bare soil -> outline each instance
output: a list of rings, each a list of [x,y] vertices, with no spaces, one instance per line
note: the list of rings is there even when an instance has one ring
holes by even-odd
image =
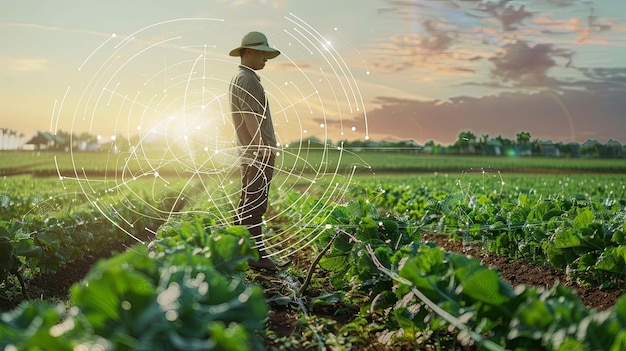
[[[616,301],[626,292],[620,289],[604,290],[596,286],[581,286],[574,280],[568,278],[566,272],[550,266],[541,266],[522,260],[516,260],[491,254],[487,252],[478,246],[469,246],[465,244],[460,240],[456,240],[446,236],[430,234],[431,235],[425,235],[424,240],[429,240],[435,242],[438,246],[443,248],[447,251],[461,253],[475,257],[481,260],[482,264],[486,267],[494,268],[499,271],[502,278],[514,287],[521,284],[539,287],[550,288],[554,286],[557,282],[571,289],[575,290],[579,298],[585,307],[589,309],[594,308],[600,310],[605,310],[610,308],[615,305]]]
[[[31,300],[40,300],[57,301],[62,302],[68,300],[70,287],[74,284],[84,279],[91,268],[98,260],[108,258],[117,253],[125,251],[130,243],[118,243],[98,252],[93,252],[86,254],[82,260],[71,262],[61,267],[56,273],[50,274],[44,274],[38,273],[24,277],[27,293]],[[11,279],[4,282],[0,282],[0,289],[7,289],[13,293],[11,297],[7,299],[0,297],[0,312],[6,312],[12,310],[25,300],[21,293],[21,289],[16,279]]]
[[[502,278],[513,286],[522,285],[541,287],[548,289],[558,283],[574,290],[585,307],[591,309],[606,310],[612,307],[625,291],[617,289],[609,290],[603,290],[597,287],[581,286],[574,281],[568,278],[565,272],[549,266],[542,266],[522,260],[515,260],[489,253],[478,246],[471,246],[447,236],[427,232],[423,237],[425,241],[432,241],[447,251],[465,254],[479,259],[485,267],[493,268],[497,270]],[[298,309],[281,306],[272,306],[269,316],[267,328],[280,337],[287,337],[304,329],[298,319]],[[447,340],[446,345],[456,350],[476,350],[475,346],[468,346],[457,341],[455,333],[446,333],[433,338],[416,348],[415,344],[394,344],[392,350],[432,350],[441,349],[443,344],[435,345],[441,339]],[[351,316],[344,316],[336,311],[346,306],[334,306],[334,308],[326,308],[310,311],[317,316],[334,320],[340,326],[352,320]],[[390,346],[379,343],[375,336],[370,339],[352,346],[351,351],[369,351],[390,350]],[[263,281],[262,285],[270,295],[280,289],[280,282],[262,275],[257,277],[257,281]],[[300,259],[293,259],[296,268],[304,270],[308,269]],[[317,290],[307,291],[306,295],[310,297],[318,296],[321,291]],[[316,274],[322,273],[316,269]],[[328,292],[333,288],[327,287]]]

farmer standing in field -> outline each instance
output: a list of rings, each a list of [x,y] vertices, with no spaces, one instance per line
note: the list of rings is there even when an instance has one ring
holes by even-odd
[[[257,261],[250,260],[249,265],[254,268],[275,269],[278,265],[270,258],[266,256],[262,233],[262,218],[267,209],[268,203],[268,193],[273,173],[275,157],[273,148],[277,145],[268,101],[259,77],[254,71],[263,69],[267,60],[277,57],[281,52],[269,46],[266,36],[259,32],[250,32],[243,37],[240,46],[230,51],[229,56],[240,57],[241,62],[237,73],[230,82],[230,96],[231,110],[238,143],[241,148],[241,188],[240,199],[235,216],[235,225],[243,225],[248,229],[252,237],[256,240],[261,258]]]

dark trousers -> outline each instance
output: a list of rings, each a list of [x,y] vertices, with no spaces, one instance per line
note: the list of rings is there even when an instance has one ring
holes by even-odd
[[[236,211],[234,224],[246,226],[252,236],[262,249],[262,216],[266,212],[268,205],[268,194],[270,185],[273,175],[275,160],[273,155],[264,160],[256,160],[256,162],[244,162],[241,166],[241,182],[242,184],[239,203]]]

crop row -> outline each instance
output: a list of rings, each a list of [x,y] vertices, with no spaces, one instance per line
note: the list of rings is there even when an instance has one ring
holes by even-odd
[[[117,194],[111,193],[90,199],[85,195],[78,196],[76,192],[65,192],[61,195],[52,196],[53,189],[58,189],[58,179],[55,187],[46,187],[46,182],[39,183],[37,188],[26,178],[17,177],[3,182],[4,189],[0,195],[5,204],[0,221],[0,282],[10,275],[16,275],[22,285],[22,293],[27,294],[21,275],[23,266],[27,265],[31,271],[46,274],[53,273],[69,262],[81,260],[85,255],[96,253],[116,243],[127,241],[131,237],[146,237],[145,232],[149,230],[155,231],[163,221],[156,211],[158,205],[167,208],[172,205],[166,202],[152,205],[145,201],[132,202],[128,199],[120,200]],[[11,181],[11,192],[5,190]]]
[[[571,291],[558,285],[548,290],[525,287],[512,287],[500,279],[497,273],[480,265],[480,261],[421,243],[420,233],[425,230],[456,231],[469,240],[479,240],[522,256],[526,251],[499,238],[515,240],[511,228],[538,228],[548,233],[546,243],[555,242],[558,234],[571,227],[576,236],[595,240],[599,222],[611,231],[610,240],[618,250],[623,246],[618,240],[623,230],[623,220],[610,221],[619,216],[623,192],[617,193],[618,186],[596,185],[587,190],[574,191],[576,200],[558,208],[567,210],[556,216],[547,214],[559,211],[543,207],[562,200],[564,193],[543,194],[521,184],[506,187],[502,177],[472,176],[452,182],[454,189],[442,187],[452,181],[446,176],[429,183],[421,179],[369,184],[363,179],[349,205],[320,206],[331,202],[311,195],[304,197],[294,194],[279,202],[277,212],[310,224],[297,235],[319,238],[313,243],[316,253],[324,254],[320,266],[330,274],[336,292],[317,301],[349,300],[351,296],[361,296],[359,313],[336,334],[345,337],[321,342],[347,347],[349,342],[375,330],[390,346],[399,341],[417,344],[453,326],[470,341],[490,350],[517,349],[521,350],[622,349],[626,344],[626,300],[622,299],[609,311],[586,310]],[[69,313],[52,304],[25,303],[11,313],[3,314],[0,329],[0,346],[31,350],[46,349],[52,345],[61,350],[96,347],[119,350],[132,349],[198,349],[261,349],[261,321],[267,317],[267,305],[259,288],[244,282],[246,261],[256,255],[245,230],[239,227],[219,228],[211,215],[192,215],[190,210],[186,215],[174,216],[157,231],[158,240],[148,247],[141,245],[94,267],[85,281],[72,289]],[[524,208],[525,220],[501,224],[489,222],[490,218],[509,219],[515,208]],[[133,211],[117,216],[120,226],[139,212],[134,206]],[[69,213],[61,228],[80,216]],[[487,221],[481,223],[480,214],[491,214]],[[195,206],[206,208],[212,205],[198,202]]]
[[[622,298],[611,311],[603,312],[586,310],[572,291],[557,284],[549,290],[525,286],[513,287],[501,280],[497,272],[481,265],[478,259],[459,254],[446,252],[432,245],[422,243],[415,228],[393,218],[376,216],[376,208],[361,202],[335,210],[332,217],[335,224],[344,229],[337,231],[332,249],[320,262],[322,266],[334,272],[333,284],[339,289],[371,292],[361,313],[363,318],[377,317],[389,321],[387,333],[398,339],[414,342],[428,337],[429,333],[444,330],[452,326],[463,336],[485,350],[620,350],[626,345],[626,298]]]
[[[379,187],[379,191],[363,195],[383,212],[395,213],[418,222],[422,229],[461,236],[469,244],[477,244],[497,254],[514,258],[522,258],[542,264],[548,263],[560,269],[566,269],[576,279],[589,284],[623,288],[626,268],[626,241],[624,230],[626,219],[626,181],[616,176],[545,177],[531,176],[505,178],[498,174],[463,174],[456,180],[441,176],[427,179],[417,179],[407,182],[387,182]],[[449,183],[457,184],[450,190]]]
[[[182,224],[182,227],[166,227],[160,233],[160,241],[153,244],[149,251],[147,245],[137,245],[124,253],[96,264],[82,283],[72,286],[69,302],[71,306],[68,312],[60,305],[44,302],[21,303],[14,311],[1,315],[0,334],[0,347],[4,350],[93,350],[263,350],[259,332],[268,310],[261,288],[244,284],[241,271],[247,267],[247,259],[256,256],[251,239],[247,239],[245,229],[218,230],[214,232],[204,231],[201,225]],[[202,248],[186,242],[186,240],[203,243]]]
[[[335,298],[346,299],[357,294],[362,297],[359,312],[339,332],[345,343],[333,345],[344,348],[375,327],[380,338],[391,347],[397,342],[409,342],[416,345],[452,327],[457,329],[464,342],[478,344],[481,349],[554,350],[591,349],[618,350],[626,345],[626,298],[621,300],[609,311],[586,310],[573,292],[559,285],[547,290],[530,287],[512,287],[500,279],[496,271],[483,267],[477,259],[445,251],[420,241],[420,227],[391,215],[381,216],[375,207],[362,200],[331,208],[324,225],[317,227],[320,240],[315,243],[319,254],[332,244],[320,261],[320,266],[332,275],[331,281],[336,289]],[[157,233],[157,240],[149,245],[139,245],[116,257],[100,262],[93,268],[84,282],[71,288],[70,312],[64,313],[52,304],[25,303],[11,313],[2,315],[0,346],[36,350],[53,346],[59,350],[96,347],[113,350],[152,349],[179,350],[254,350],[264,348],[260,335],[269,307],[259,287],[244,282],[247,260],[256,257],[252,241],[242,227],[216,228],[208,216],[186,215],[169,221]]]

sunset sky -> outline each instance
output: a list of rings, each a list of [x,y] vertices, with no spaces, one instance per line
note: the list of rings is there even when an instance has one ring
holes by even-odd
[[[313,135],[325,140],[414,140],[421,144],[430,140],[451,145],[461,131],[470,130],[479,136],[514,138],[519,131],[529,131],[533,139],[560,141],[616,140],[626,144],[626,2],[619,0],[464,1],[456,0],[374,0],[356,1],[234,0],[230,1],[96,0],[15,1],[1,0],[0,25],[0,127],[13,129],[25,134],[23,142],[39,130],[82,132],[103,136],[139,134],[148,139],[150,133],[176,134],[185,139],[210,136],[216,143],[229,139],[228,82],[237,69],[238,60],[227,53],[239,45],[242,35],[253,30],[265,32],[271,44],[283,53],[258,72],[268,94],[279,140],[284,143]]]

